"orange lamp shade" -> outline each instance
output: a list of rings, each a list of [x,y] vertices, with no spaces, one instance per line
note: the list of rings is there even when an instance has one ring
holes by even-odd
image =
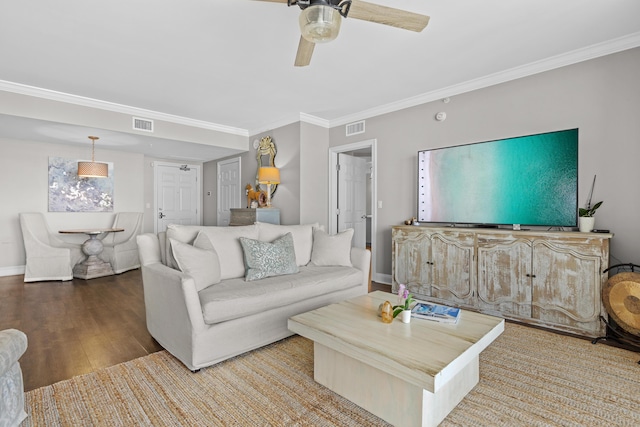
[[[261,184],[280,184],[280,173],[278,168],[274,167],[261,167],[258,171],[258,182]]]

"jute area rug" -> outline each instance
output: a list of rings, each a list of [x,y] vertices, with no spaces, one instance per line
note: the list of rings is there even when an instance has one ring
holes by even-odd
[[[313,343],[305,338],[295,336],[192,374],[169,354],[164,351],[26,393],[28,417],[22,426],[361,426],[386,426],[385,422],[314,382],[313,377]],[[640,426],[640,367],[637,353],[513,324],[507,324],[505,332],[480,356],[480,382],[443,422],[440,426]]]

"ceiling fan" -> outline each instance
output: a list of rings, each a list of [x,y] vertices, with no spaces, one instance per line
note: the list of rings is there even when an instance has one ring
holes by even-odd
[[[298,5],[302,11],[299,20],[301,35],[294,66],[306,66],[310,64],[311,57],[316,43],[322,43],[334,40],[338,35],[342,17],[358,19],[377,23],[418,32],[422,31],[429,22],[429,16],[414,13],[366,2],[361,0],[258,0],[281,3],[285,3],[289,6]]]

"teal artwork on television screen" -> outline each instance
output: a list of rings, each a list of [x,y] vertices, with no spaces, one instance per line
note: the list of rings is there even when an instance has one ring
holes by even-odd
[[[560,131],[422,151],[418,153],[419,192],[418,221],[425,222],[478,224],[512,224],[554,226],[575,226],[577,221],[578,154],[578,128]]]

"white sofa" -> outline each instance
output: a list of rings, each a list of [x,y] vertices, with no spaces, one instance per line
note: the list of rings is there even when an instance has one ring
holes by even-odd
[[[367,293],[370,261],[370,253],[364,249],[351,248],[352,229],[331,237],[315,224],[289,226],[258,223],[249,226],[227,227],[170,225],[166,233],[141,235],[137,237],[143,281],[147,326],[151,335],[167,350],[193,371],[292,335],[287,326],[287,319],[296,314]],[[285,265],[286,274],[251,280],[252,276],[261,277],[262,272]]]

